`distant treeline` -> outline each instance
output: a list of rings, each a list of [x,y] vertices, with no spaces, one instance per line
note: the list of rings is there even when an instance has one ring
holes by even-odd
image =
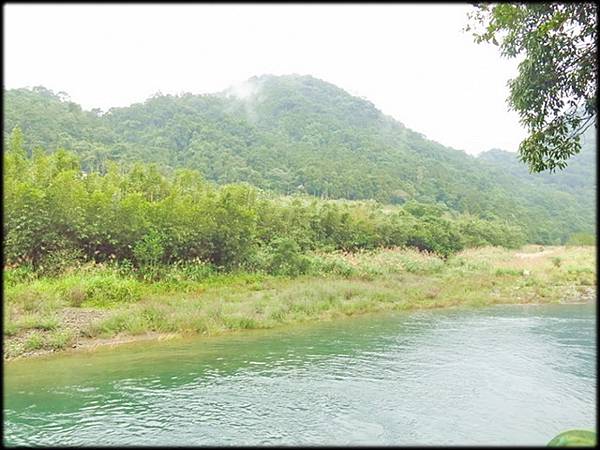
[[[328,201],[307,197],[278,197],[244,184],[215,185],[206,181],[196,170],[182,169],[166,175],[154,164],[138,164],[126,168],[110,161],[103,172],[82,170],[82,163],[75,153],[63,149],[48,155],[41,147],[29,152],[24,149],[22,132],[17,127],[6,142],[4,156],[4,258],[7,265],[27,265],[42,271],[83,261],[116,262],[134,267],[145,267],[182,262],[201,261],[217,268],[273,271],[284,262],[302,261],[298,256],[312,250],[355,250],[397,246],[412,247],[447,256],[466,247],[489,245],[517,247],[526,242],[522,228],[501,220],[486,220],[470,215],[453,212],[443,205],[426,204],[410,201],[401,206],[384,206],[375,202]]]

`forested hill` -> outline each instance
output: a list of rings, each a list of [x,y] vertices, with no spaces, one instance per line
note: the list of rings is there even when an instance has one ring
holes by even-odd
[[[541,183],[577,195],[584,194],[581,199],[590,201],[589,205],[594,205],[596,190],[596,139],[594,127],[590,127],[581,138],[582,151],[570,159],[566,170],[559,170],[553,174],[546,172],[535,174],[530,174],[526,165],[518,161],[515,153],[494,149],[481,153],[478,158],[491,168],[500,170],[526,181]]]
[[[591,133],[583,151],[563,173],[556,175],[530,175],[513,154],[496,150],[474,157],[429,140],[382,113],[371,102],[352,96],[333,85],[309,76],[255,76],[241,86],[211,95],[157,95],[142,103],[110,110],[103,115],[98,111],[85,111],[67,98],[43,88],[5,90],[4,138],[16,125],[21,126],[28,149],[40,146],[49,151],[62,147],[78,152],[89,170],[102,170],[107,160],[116,160],[122,163],[155,162],[165,169],[184,167],[200,170],[207,179],[220,183],[244,181],[263,189],[285,194],[302,193],[330,198],[375,199],[384,203],[402,203],[411,199],[422,202],[443,203],[453,210],[475,214],[485,218],[497,217],[523,225],[531,242],[550,243],[563,242],[576,232],[595,233],[595,139]]]

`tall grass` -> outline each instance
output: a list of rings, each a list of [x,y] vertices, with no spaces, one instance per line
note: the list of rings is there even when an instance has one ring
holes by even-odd
[[[221,273],[203,268],[177,267],[163,268],[164,276],[153,282],[116,266],[89,264],[55,277],[35,277],[23,271],[13,273],[8,268],[4,294],[4,335],[12,356],[37,349],[59,349],[68,347],[81,338],[109,338],[120,334],[138,335],[150,332],[211,335],[236,330],[274,327],[301,321],[328,319],[367,312],[466,305],[475,306],[499,303],[558,302],[573,297],[573,289],[580,290],[596,285],[594,247],[532,247],[516,251],[488,247],[466,250],[446,260],[433,255],[408,249],[386,249],[377,251],[314,253],[307,255],[309,263],[304,275],[268,275],[264,273]],[[67,313],[81,321],[73,326],[67,319]]]

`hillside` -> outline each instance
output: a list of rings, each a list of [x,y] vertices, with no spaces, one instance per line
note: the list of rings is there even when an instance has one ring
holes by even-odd
[[[27,148],[40,146],[51,152],[62,146],[78,152],[87,168],[103,170],[106,160],[155,162],[164,170],[182,167],[197,169],[209,180],[221,184],[241,181],[281,194],[302,193],[329,198],[374,199],[383,203],[401,204],[409,200],[444,204],[451,209],[490,218],[499,217],[524,226],[529,242],[550,243],[564,242],[575,232],[593,233],[595,228],[595,136],[590,133],[583,151],[562,174],[529,175],[513,154],[496,150],[474,157],[429,140],[382,113],[370,102],[350,95],[333,85],[309,76],[253,77],[241,86],[211,95],[156,95],[143,103],[112,109],[105,113],[83,111],[81,107],[43,88],[5,90],[5,136],[18,124],[24,132]]]

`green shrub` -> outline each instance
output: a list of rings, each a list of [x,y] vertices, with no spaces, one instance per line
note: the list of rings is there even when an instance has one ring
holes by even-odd
[[[156,279],[159,273],[159,270],[158,266],[164,254],[163,238],[157,232],[150,232],[134,245],[133,254],[137,262],[140,269],[140,272],[145,279]]]
[[[164,331],[165,326],[166,312],[163,308],[158,307],[157,305],[148,305],[144,306],[140,314],[141,317],[147,325],[146,326],[148,330],[157,331]]]
[[[10,322],[5,322],[4,325],[3,330],[3,334],[6,336],[13,336],[17,334],[19,330],[19,328],[16,323]]]
[[[136,279],[121,277],[114,273],[96,276],[90,279],[85,286],[85,304],[96,306],[104,306],[119,303],[130,303],[138,301],[141,297],[142,291],[140,284]]]
[[[75,336],[72,330],[61,330],[54,333],[48,338],[47,345],[49,347],[52,349],[59,350],[64,349],[72,345],[75,341]]]
[[[559,257],[553,257],[552,259],[552,263],[554,267],[559,268],[561,265],[562,259]]]
[[[287,238],[277,238],[271,242],[271,255],[269,265],[269,272],[276,275],[296,276],[307,273],[310,269],[311,263],[310,259],[301,253],[299,245],[294,240]]]
[[[32,333],[27,339],[24,344],[24,349],[27,351],[32,351],[37,350],[43,348],[45,343],[42,335],[38,333]]]
[[[116,262],[115,267],[118,273],[123,276],[130,276],[136,272],[137,270],[133,264],[130,259],[125,258],[125,259]]]
[[[20,283],[28,283],[34,281],[37,277],[36,273],[31,265],[21,265],[16,267],[6,268],[3,273],[4,278],[3,280],[5,286],[10,287]]]
[[[19,320],[18,324],[19,328],[26,329],[53,330],[59,327],[59,323],[56,317],[47,317],[36,314],[32,314],[24,316]]]
[[[507,268],[498,268],[495,272],[496,277],[497,276],[521,276],[525,275],[523,270]]]

